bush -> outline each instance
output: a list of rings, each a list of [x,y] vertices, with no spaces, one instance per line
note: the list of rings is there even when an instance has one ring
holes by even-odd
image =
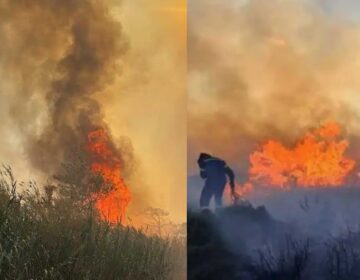
[[[176,279],[180,274],[185,256],[184,241],[180,239],[165,239],[155,236],[151,237],[134,228],[119,225],[113,226],[98,220],[96,212],[90,204],[85,204],[72,200],[65,196],[58,196],[54,198],[53,191],[58,186],[47,186],[43,193],[33,181],[27,184],[17,182],[14,178],[10,168],[4,167],[0,175],[0,279],[140,279]],[[25,191],[18,193],[19,185]]]

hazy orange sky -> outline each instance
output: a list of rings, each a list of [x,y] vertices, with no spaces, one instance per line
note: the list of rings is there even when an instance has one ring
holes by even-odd
[[[114,135],[126,135],[131,139],[135,154],[139,161],[138,171],[132,178],[130,184],[135,192],[133,205],[136,209],[136,198],[145,199],[151,206],[163,208],[169,211],[174,220],[185,221],[186,212],[186,76],[186,2],[182,0],[159,0],[153,1],[141,0],[137,1],[125,0],[115,12],[123,23],[125,33],[129,35],[130,49],[126,59],[126,66],[122,75],[105,101],[106,117]]]

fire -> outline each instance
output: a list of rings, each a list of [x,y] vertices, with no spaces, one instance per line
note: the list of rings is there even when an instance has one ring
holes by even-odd
[[[346,157],[344,154],[349,145],[348,141],[340,139],[341,129],[337,123],[333,122],[328,122],[322,127],[306,134],[305,136],[296,143],[293,149],[289,149],[279,142],[275,140],[270,140],[261,147],[261,151],[256,151],[250,155],[250,162],[251,166],[249,170],[250,181],[260,185],[276,187],[288,189],[294,186],[306,188],[315,187],[334,187],[343,185],[347,176],[355,168],[355,161]]]
[[[240,187],[236,186],[235,190],[237,195],[241,197],[245,197],[246,196],[253,191],[253,184],[252,184],[248,182],[247,182],[241,186]]]
[[[252,192],[254,188],[252,184],[248,182],[247,182],[242,185],[240,184],[236,184],[235,187],[235,192],[238,197],[238,198],[242,199],[244,198]],[[231,189],[230,186],[226,186],[224,193],[225,198],[229,201],[231,201],[232,197]]]
[[[91,171],[102,176],[104,183],[110,185],[111,189],[107,192],[95,193],[92,198],[95,202],[95,206],[100,215],[101,219],[105,220],[112,224],[118,223],[122,223],[126,212],[127,207],[131,200],[131,195],[121,176],[121,171],[122,167],[121,160],[111,148],[111,144],[108,133],[103,129],[100,129],[89,132],[88,136],[88,144],[87,149],[92,157]]]

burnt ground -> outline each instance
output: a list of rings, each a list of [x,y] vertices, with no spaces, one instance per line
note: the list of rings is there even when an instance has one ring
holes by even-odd
[[[259,248],[275,242],[281,235],[292,230],[284,224],[276,221],[270,216],[264,207],[254,208],[250,206],[236,206],[224,208],[214,213],[208,210],[199,213],[193,212],[188,212],[188,280],[194,280],[249,279],[252,269],[252,259],[251,255]]]
[[[302,280],[353,280],[360,279],[360,231],[348,232],[336,237],[324,237],[312,236],[288,224],[273,219],[264,207],[255,208],[250,206],[236,206],[224,208],[214,213],[209,211],[201,212],[188,212],[188,280]]]

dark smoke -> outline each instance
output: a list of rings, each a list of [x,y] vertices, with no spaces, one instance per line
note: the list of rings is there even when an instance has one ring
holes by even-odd
[[[73,148],[83,147],[89,131],[99,127],[107,129],[103,116],[101,105],[96,99],[96,95],[103,94],[107,88],[121,71],[121,59],[128,47],[127,40],[123,33],[121,24],[113,19],[105,1],[87,0],[78,1],[74,0],[57,1],[53,0],[24,0],[14,1],[0,0],[0,37],[2,44],[0,48],[0,62],[6,71],[5,79],[12,80],[17,85],[10,89],[13,96],[8,99],[11,104],[11,114],[24,142],[25,151],[34,167],[38,168],[45,172],[54,171],[66,153],[70,153]]]

